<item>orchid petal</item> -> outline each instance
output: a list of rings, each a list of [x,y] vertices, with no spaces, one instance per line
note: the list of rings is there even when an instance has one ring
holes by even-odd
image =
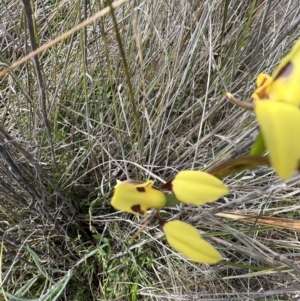
[[[190,171],[186,170],[178,173],[175,177],[172,182],[172,189],[177,199],[185,203],[199,205],[207,202],[211,202],[215,201],[222,196],[228,193],[228,187],[220,180],[212,175],[205,172],[197,171]]]
[[[209,243],[201,238],[201,236],[197,229],[190,225],[186,223],[181,221],[176,220],[167,222],[163,225],[163,231],[165,232],[166,238],[169,244],[178,252],[182,254],[189,259],[193,261],[202,263],[213,264],[218,262],[222,259],[222,255]]]
[[[280,177],[285,180],[291,177],[293,173],[297,168],[300,157],[300,141],[299,137],[300,121],[300,110],[295,106],[288,103],[269,100],[270,101],[262,100],[255,101],[255,112],[266,146],[269,151],[270,162],[277,172]]]

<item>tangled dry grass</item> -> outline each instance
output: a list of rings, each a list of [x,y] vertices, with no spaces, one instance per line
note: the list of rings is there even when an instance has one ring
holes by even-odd
[[[299,243],[297,231],[252,223],[236,222],[219,217],[215,213],[231,209],[240,213],[299,219],[299,177],[283,186],[271,169],[262,168],[228,177],[225,181],[230,185],[231,193],[219,202],[198,208],[184,207],[166,209],[163,214],[170,218],[177,216],[196,225],[224,255],[225,261],[215,266],[198,265],[184,259],[165,244],[158,226],[151,224],[132,244],[129,240],[144,220],[116,212],[110,207],[109,202],[116,179],[133,178],[140,181],[150,177],[166,179],[182,169],[206,169],[228,158],[247,153],[257,131],[257,126],[253,115],[224,101],[225,92],[230,91],[242,99],[247,99],[253,90],[256,76],[262,71],[270,73],[299,36],[299,4],[295,1],[173,0],[128,1],[114,11],[115,21],[110,13],[71,35],[5,75],[0,81],[0,186],[1,284],[2,300],[279,300],[296,300],[300,293]],[[3,69],[106,7],[110,1],[0,1],[0,64]]]

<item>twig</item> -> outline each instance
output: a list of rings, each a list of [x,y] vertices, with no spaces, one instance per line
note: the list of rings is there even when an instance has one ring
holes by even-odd
[[[238,106],[239,107],[243,108],[247,110],[252,110],[253,112],[254,108],[254,105],[246,102],[245,101],[241,101],[237,99],[230,93],[226,93],[226,99],[232,103]]]

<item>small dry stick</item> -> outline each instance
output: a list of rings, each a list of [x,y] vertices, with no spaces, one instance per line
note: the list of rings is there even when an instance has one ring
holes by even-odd
[[[151,217],[150,215],[150,218],[137,230],[130,240],[130,245],[134,240],[145,228],[145,227],[149,225],[152,220],[153,220],[155,216],[156,217],[159,211],[160,210],[155,210],[155,211]]]
[[[238,106],[239,107],[243,108],[247,110],[252,110],[253,112],[254,108],[254,105],[246,102],[245,101],[241,101],[235,98],[232,94],[228,92],[227,94],[226,92],[226,99],[232,103]]]

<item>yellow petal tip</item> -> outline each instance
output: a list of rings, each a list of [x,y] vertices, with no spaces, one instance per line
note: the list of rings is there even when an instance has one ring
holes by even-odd
[[[163,227],[167,240],[173,249],[182,254],[187,258],[193,261],[201,263],[212,264],[218,263],[222,259],[222,255],[209,243],[202,238],[196,228],[186,223],[181,221],[176,220],[174,221],[170,221],[165,223]]]
[[[172,182],[172,189],[177,199],[185,203],[199,205],[207,202],[211,202],[215,201],[224,195],[228,193],[228,187],[220,180],[212,175],[205,172],[199,171],[191,171],[187,170],[178,173]]]

